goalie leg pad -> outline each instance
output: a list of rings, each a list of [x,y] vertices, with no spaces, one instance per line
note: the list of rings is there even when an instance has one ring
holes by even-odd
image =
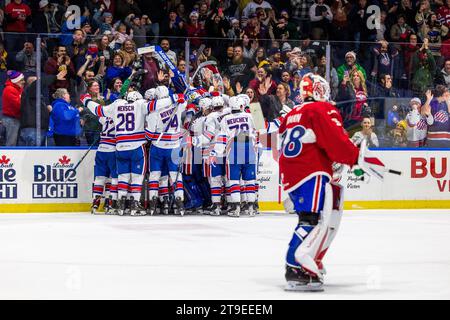
[[[306,238],[311,232],[318,223],[319,215],[318,213],[308,212],[303,212],[299,214],[299,222],[295,230],[292,238],[289,244],[289,248],[287,253],[286,262],[287,265],[296,268],[300,268],[301,264],[296,260],[296,252]]]
[[[333,209],[338,202],[335,202],[333,198],[333,190],[331,184],[326,184],[325,199],[319,222],[295,253],[295,258],[302,266],[306,270],[322,279],[323,278],[322,265],[322,260],[335,236],[339,226],[342,214],[342,202],[339,202],[339,208]],[[342,195],[342,189],[340,195]]]

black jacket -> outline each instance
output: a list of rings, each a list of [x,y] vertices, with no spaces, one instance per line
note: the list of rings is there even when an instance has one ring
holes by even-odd
[[[21,101],[21,119],[20,117],[21,128],[36,128],[36,86],[37,80],[25,88],[22,94]],[[48,129],[49,121],[49,113],[47,107],[49,101],[44,98],[44,91],[49,89],[45,89],[56,80],[56,76],[52,75],[46,75],[41,78],[41,93],[42,93],[40,98],[41,102],[41,129],[45,130]]]

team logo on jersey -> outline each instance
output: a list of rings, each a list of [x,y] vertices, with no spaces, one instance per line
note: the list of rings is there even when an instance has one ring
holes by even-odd
[[[0,199],[17,199],[17,190],[16,175],[16,171],[14,168],[14,164],[11,160],[7,155],[1,155],[0,158]]]
[[[76,172],[74,169],[75,165],[67,155],[61,155],[53,164],[43,165],[34,165],[34,182],[32,188],[33,194],[33,198],[38,199],[59,199],[57,198],[69,199],[78,197],[78,185],[76,182]]]

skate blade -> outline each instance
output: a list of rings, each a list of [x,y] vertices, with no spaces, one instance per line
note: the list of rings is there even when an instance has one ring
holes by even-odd
[[[321,283],[315,283],[301,284],[294,282],[287,282],[286,286],[285,287],[285,291],[296,292],[320,292],[324,291],[323,284]]]

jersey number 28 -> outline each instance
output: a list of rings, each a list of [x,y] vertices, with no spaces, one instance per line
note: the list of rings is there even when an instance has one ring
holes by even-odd
[[[282,136],[282,152],[285,157],[290,158],[297,157],[301,153],[302,149],[302,144],[301,139],[304,135],[306,131],[303,126],[299,125],[299,126],[294,127],[285,131]]]

